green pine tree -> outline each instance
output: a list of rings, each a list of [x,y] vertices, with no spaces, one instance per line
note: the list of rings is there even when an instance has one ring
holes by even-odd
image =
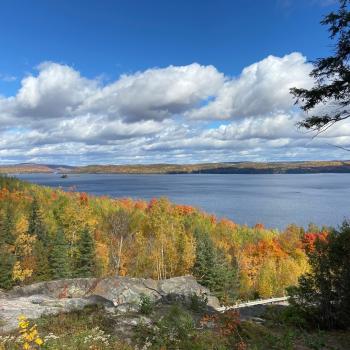
[[[28,233],[37,237],[34,247],[34,254],[36,261],[33,277],[36,281],[42,281],[50,279],[50,272],[48,250],[48,235],[47,231],[40,208],[37,198],[34,198],[31,204],[28,222]]]
[[[42,241],[46,246],[48,239],[48,237],[47,230],[44,222],[38,201],[35,197],[31,205],[29,217],[28,233],[31,235],[36,235],[38,240]]]
[[[13,285],[12,275],[12,271],[14,264],[15,260],[14,255],[7,251],[2,247],[0,249],[0,288],[5,289],[10,289]]]
[[[330,38],[335,41],[333,46],[334,50],[333,54],[326,57],[317,59],[313,64],[314,68],[309,74],[314,82],[314,86],[309,89],[301,88],[292,88],[291,93],[296,97],[296,101],[306,113],[306,118],[297,124],[302,127],[309,129],[318,131],[317,135],[335,124],[344,120],[350,118],[350,88],[349,84],[350,68],[349,60],[350,46],[350,0],[339,0],[339,7],[336,12],[332,11],[322,19],[321,24],[328,26],[328,30],[330,34]],[[327,105],[327,108],[322,108],[323,105]]]
[[[298,286],[289,288],[290,302],[306,320],[318,328],[332,329],[333,328],[346,328],[350,327],[350,266],[349,262],[350,258],[350,222],[344,222],[342,226],[337,230],[333,230],[326,239],[316,239],[313,249],[307,252],[311,269],[309,272],[300,277]]]
[[[78,253],[76,263],[76,277],[90,277],[94,275],[95,269],[95,251],[94,242],[91,234],[88,228],[85,228],[82,233],[80,238],[78,242]]]
[[[49,264],[51,275],[53,279],[58,279],[70,277],[70,268],[68,250],[68,245],[66,240],[62,229],[58,229],[53,244],[52,248],[49,255]]]
[[[233,303],[237,297],[239,286],[239,278],[238,269],[236,261],[229,263],[220,249],[216,249],[216,259],[214,268],[215,272],[215,276],[216,284],[213,289],[213,293],[223,302],[227,304]]]
[[[13,247],[15,240],[14,231],[15,221],[14,216],[14,212],[13,208],[8,204],[5,209],[1,214],[0,219],[0,288],[7,289],[11,288],[13,286],[12,273],[13,268],[15,260],[13,252],[14,248]]]
[[[38,240],[35,243],[33,252],[35,257],[35,268],[33,276],[34,281],[45,281],[50,279],[51,278],[51,274],[49,260],[48,250],[46,246],[44,245],[42,241]]]
[[[216,257],[214,244],[207,233],[203,233],[198,230],[195,231],[196,245],[196,256],[195,263],[192,270],[193,274],[197,279],[199,283],[205,286],[211,290],[213,290],[215,286],[216,282],[215,273],[215,269],[213,268],[216,264]]]
[[[1,216],[0,221],[0,245],[6,244],[7,245],[13,245],[15,240],[14,232],[15,224],[14,210],[13,210],[12,206],[8,205],[7,205],[4,212]]]
[[[196,244],[196,258],[192,273],[197,279],[199,283],[206,287],[223,302],[228,303],[233,302],[235,299],[238,286],[238,276],[236,264],[230,264],[226,259],[222,251],[216,247],[208,234],[195,230]]]

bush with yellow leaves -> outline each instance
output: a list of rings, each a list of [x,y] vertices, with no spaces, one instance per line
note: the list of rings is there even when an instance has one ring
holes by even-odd
[[[44,343],[39,334],[37,330],[37,326],[35,325],[31,326],[29,320],[24,315],[20,315],[22,316],[19,316],[19,321],[18,325],[20,334],[20,341],[22,345],[22,349],[25,350],[33,350],[40,349],[43,344]]]

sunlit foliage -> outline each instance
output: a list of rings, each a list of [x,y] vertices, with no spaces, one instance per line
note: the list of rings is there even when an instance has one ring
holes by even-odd
[[[210,287],[222,300],[245,299],[283,295],[287,286],[296,284],[299,276],[309,270],[305,251],[311,247],[313,234],[325,235],[326,230],[313,227],[305,233],[303,229],[291,224],[284,232],[265,228],[261,223],[253,227],[241,226],[227,219],[219,219],[192,207],[175,205],[165,198],[154,199],[149,202],[129,199],[113,199],[106,197],[97,197],[72,191],[65,192],[60,189],[52,189],[23,182],[16,179],[0,177],[0,288],[9,288],[14,285],[64,277],[124,275],[160,279],[189,274],[195,274],[197,278]]]

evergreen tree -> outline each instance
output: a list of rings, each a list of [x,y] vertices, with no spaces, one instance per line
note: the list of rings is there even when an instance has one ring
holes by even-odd
[[[350,117],[350,113],[349,109],[350,103],[350,66],[349,62],[350,54],[350,19],[349,0],[339,0],[340,6],[338,11],[329,13],[321,22],[321,24],[329,26],[329,30],[331,39],[336,40],[335,51],[332,56],[319,59],[314,63],[314,68],[309,75],[316,81],[315,86],[310,89],[295,88],[291,89],[291,93],[295,96],[302,109],[306,112],[311,112],[311,115],[305,118],[299,125],[308,129],[323,131],[333,124]],[[327,104],[328,102],[328,108],[314,108]]]
[[[50,279],[50,272],[48,250],[48,234],[46,226],[44,222],[42,212],[40,208],[39,203],[35,196],[31,204],[28,223],[28,233],[33,236],[34,234],[37,238],[34,246],[35,266],[34,272],[33,276],[36,281],[42,281]]]
[[[318,327],[330,329],[333,328],[346,328],[350,326],[350,224],[346,221],[339,231],[333,230],[326,239],[317,239],[313,247],[308,252],[309,262],[311,266],[311,271],[301,276],[297,287],[289,288],[290,300],[291,304],[298,309],[305,318]]]
[[[204,234],[196,230],[195,234],[196,242],[196,257],[192,272],[195,277],[197,278],[198,282],[212,290],[215,285],[215,277],[213,267],[215,264],[215,249],[213,243],[210,238],[208,234]]]
[[[13,245],[15,241],[14,231],[15,225],[14,211],[11,205],[9,204],[8,204],[5,209],[5,213],[1,216],[0,221],[0,244]]]
[[[94,241],[90,232],[88,228],[85,228],[82,233],[80,238],[78,242],[78,254],[76,264],[76,273],[75,273],[77,277],[90,277],[94,274],[95,268],[95,252]]]
[[[4,249],[4,247],[0,247],[0,288],[7,289],[11,288],[13,286],[12,273],[13,268],[15,260],[15,259],[14,255]]]
[[[197,279],[199,283],[206,287],[222,301],[228,302],[232,302],[236,296],[238,276],[237,273],[237,268],[232,264],[228,263],[222,251],[215,247],[213,242],[207,233],[203,233],[198,230],[195,231],[196,243],[196,258],[192,273]]]
[[[213,290],[214,294],[223,302],[226,304],[229,304],[235,301],[237,297],[239,288],[239,278],[237,262],[236,261],[229,263],[221,250],[217,248],[216,255],[216,263],[215,267],[216,275],[216,279],[217,283]]]
[[[64,235],[63,229],[59,228],[54,239],[52,248],[49,255],[49,262],[51,275],[53,279],[58,279],[70,277],[70,268],[68,252],[68,245]]]
[[[42,241],[38,240],[37,240],[34,245],[35,267],[33,277],[36,281],[43,281],[48,280],[51,278],[51,274],[49,261],[48,250],[46,246],[44,245]]]
[[[14,216],[14,212],[12,207],[8,204],[5,209],[0,218],[0,288],[7,289],[11,288],[13,286],[12,273],[13,267],[15,262],[14,249],[13,245],[15,241],[14,230],[15,223]]]
[[[28,233],[31,235],[36,235],[38,240],[42,241],[46,246],[47,242],[47,230],[44,223],[42,215],[37,198],[34,198],[34,199],[31,204],[30,212],[29,216]]]

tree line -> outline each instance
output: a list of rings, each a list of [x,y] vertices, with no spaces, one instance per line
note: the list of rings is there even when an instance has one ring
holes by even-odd
[[[307,231],[292,224],[282,232],[265,228],[261,223],[251,227],[239,225],[228,219],[220,219],[189,206],[177,205],[164,198],[148,201],[97,197],[72,191],[64,191],[31,184],[12,178],[0,177],[0,288],[10,288],[17,285],[62,278],[95,276],[100,277],[117,275],[161,279],[193,273],[200,283],[208,287],[224,302],[232,302],[237,299],[248,299],[284,295],[286,287],[296,284],[300,275],[310,269],[305,248],[305,236],[312,234],[320,234],[327,231],[311,224]]]

